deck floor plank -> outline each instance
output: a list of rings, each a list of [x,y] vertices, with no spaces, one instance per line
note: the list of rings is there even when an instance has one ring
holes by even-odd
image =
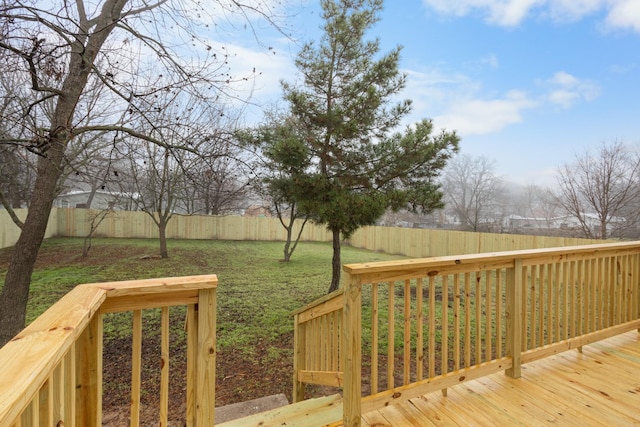
[[[541,386],[533,380],[520,379],[527,382],[526,387],[518,387],[518,379],[514,379],[504,376],[495,376],[485,379],[494,383],[503,388],[501,392],[511,394],[524,401],[529,401],[532,396],[536,396],[534,403],[537,406],[542,406],[546,412],[550,415],[550,419],[555,419],[554,423],[558,425],[583,427],[599,425],[597,419],[593,419],[585,418],[584,413],[570,405],[559,407],[557,394]]]
[[[383,417],[381,413],[377,409],[376,411],[372,411],[362,415],[363,425],[365,421],[369,426],[374,427],[389,427],[391,426],[387,420],[387,419]]]
[[[628,391],[619,383],[612,381],[612,377],[603,378],[597,375],[595,370],[582,369],[582,364],[578,364],[575,370],[570,370],[569,365],[564,363],[571,363],[563,360],[560,356],[556,361],[555,368],[552,375],[557,379],[565,383],[574,392],[571,394],[579,393],[585,396],[586,399],[597,401],[603,411],[620,418],[628,417],[632,422],[634,419],[640,419],[640,401],[633,402],[628,399]],[[614,372],[613,366],[608,366],[606,373]],[[640,377],[640,372],[635,375]]]
[[[492,378],[486,377],[480,379],[471,386],[476,389],[478,393],[482,393],[483,389],[492,392],[490,400],[505,408],[509,408],[511,416],[528,426],[529,420],[539,425],[543,425],[558,424],[561,420],[561,416],[551,410],[544,400],[539,399],[536,394],[536,399],[530,399],[531,393],[529,392],[522,393],[519,387],[509,387],[509,384],[504,384],[496,381]]]
[[[634,331],[586,346],[582,353],[572,350],[523,365],[521,379],[512,379],[502,372],[450,387],[446,397],[438,392],[414,398],[398,404],[377,409],[362,415],[362,426],[378,427],[433,426],[546,426],[550,425],[592,427],[607,425],[640,427],[640,333]],[[341,426],[342,402],[336,396],[315,402],[303,403],[299,407],[282,409],[270,415],[254,417],[250,423],[229,423],[228,426],[316,426],[320,425]]]
[[[549,425],[591,427],[606,425],[627,426],[640,426],[640,333],[633,331],[583,347],[583,353],[573,350],[523,365],[521,379],[513,379],[502,373],[495,374],[449,388],[447,397],[433,393],[398,404],[401,408],[383,408],[363,416],[373,427],[390,425],[397,427],[420,425],[456,426],[518,425],[525,426],[545,426]],[[431,424],[420,424],[416,415],[407,409],[410,404],[419,411]],[[380,420],[381,415],[385,417],[387,424]]]

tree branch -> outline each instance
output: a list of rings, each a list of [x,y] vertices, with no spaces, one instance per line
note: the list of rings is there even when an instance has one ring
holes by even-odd
[[[17,216],[14,210],[5,198],[4,195],[0,189],[0,201],[7,212],[11,218],[18,228],[22,229],[24,225],[24,224]]]

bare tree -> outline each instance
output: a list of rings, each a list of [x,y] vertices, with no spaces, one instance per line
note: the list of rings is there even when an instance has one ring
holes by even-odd
[[[587,149],[581,154],[576,154],[574,163],[566,164],[559,168],[557,177],[558,187],[558,201],[568,214],[576,219],[585,237],[606,239],[610,236],[621,236],[626,226],[628,214],[637,212],[640,195],[640,157],[637,151],[616,140],[611,143],[604,142],[596,149]]]
[[[35,176],[36,155],[25,148],[16,145],[0,143],[0,202],[12,218],[17,227],[22,227],[22,222],[16,215],[13,209],[26,207],[32,190]],[[8,141],[23,138],[26,132],[25,127],[17,126],[11,114],[16,110],[24,109],[28,104],[28,93],[25,89],[25,79],[15,73],[0,73],[0,141]]]
[[[141,144],[135,144],[134,149],[131,153],[130,162],[130,172],[133,179],[133,185],[136,190],[134,199],[138,208],[150,216],[158,228],[159,234],[160,252],[161,258],[168,258],[168,254],[166,238],[166,228],[175,211],[177,190],[184,185],[184,177],[180,170],[179,164],[182,159],[174,156],[179,152],[173,152],[167,149],[151,143],[146,142]]]
[[[243,16],[271,13],[263,1],[251,2],[247,9],[238,1],[229,2],[178,0],[104,0],[100,2],[76,1],[0,0],[0,73],[19,73],[29,84],[29,103],[24,109],[16,108],[8,118],[22,131],[2,139],[0,143],[24,147],[39,156],[36,176],[29,202],[29,210],[20,236],[14,247],[0,298],[0,346],[8,341],[24,326],[26,305],[32,271],[46,228],[50,211],[68,160],[69,143],[80,134],[92,132],[123,134],[157,144],[165,150],[191,149],[178,142],[178,146],[171,146],[132,127],[157,108],[157,96],[167,90],[189,93],[193,98],[216,103],[232,82],[251,77],[252,71],[232,76],[229,70],[227,49],[215,49],[200,29],[216,22],[218,12],[234,13],[239,11]],[[85,96],[87,88],[95,81],[108,88],[97,105],[88,102]],[[102,108],[105,113],[99,121],[88,124],[82,124],[90,109]]]
[[[448,210],[452,210],[464,228],[479,232],[482,226],[492,226],[501,220],[498,197],[502,189],[502,181],[495,173],[495,162],[483,156],[474,157],[469,155],[462,154],[449,160],[443,174],[442,185]]]
[[[308,146],[301,142],[305,139],[299,130],[300,126],[293,117],[275,111],[268,111],[265,118],[267,123],[250,132],[244,134],[240,137],[256,151],[255,168],[257,172],[253,185],[256,190],[265,200],[269,200],[273,211],[286,232],[286,237],[283,252],[283,262],[289,262],[301,237],[305,226],[310,218],[309,214],[301,211],[297,202],[299,190],[296,185],[301,176],[308,171],[310,166]],[[293,233],[296,225],[299,227],[297,233]]]
[[[89,215],[89,233],[85,237],[83,241],[83,246],[82,257],[86,258],[88,255],[92,245],[92,239],[95,233],[100,225],[109,215],[113,213],[113,209],[111,207],[107,207]]]
[[[200,150],[204,154],[190,163],[190,167],[185,170],[187,181],[185,189],[186,194],[178,200],[178,205],[188,213],[212,215],[223,215],[237,210],[246,203],[250,196],[249,179],[251,172],[245,152],[236,144],[228,132],[220,134],[215,134],[209,137]]]

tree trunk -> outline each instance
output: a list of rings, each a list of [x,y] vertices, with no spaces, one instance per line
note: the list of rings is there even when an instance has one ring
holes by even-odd
[[[3,289],[0,295],[0,346],[3,345],[24,327],[26,314],[26,307],[33,268],[45,233],[57,186],[62,170],[64,152],[69,141],[73,136],[71,131],[74,112],[81,95],[85,88],[96,57],[121,15],[123,8],[128,0],[114,0],[103,4],[100,14],[90,23],[96,28],[91,34],[83,33],[89,29],[89,22],[81,22],[80,26],[87,25],[87,28],[81,28],[76,38],[71,40],[69,45],[71,49],[65,77],[56,99],[48,134],[42,142],[41,151],[42,157],[38,163],[37,175],[27,216],[19,238],[13,250]]]
[[[166,231],[167,221],[160,215],[160,220],[158,224],[159,233],[160,247],[160,252],[161,258],[165,259],[169,257],[168,254],[166,238]]]
[[[340,229],[332,229],[333,239],[333,247],[332,270],[332,279],[328,294],[338,289],[340,285],[341,267],[341,256]]]
[[[47,150],[47,157],[39,159],[37,176],[26,219],[18,240],[13,249],[3,288],[0,294],[0,347],[4,345],[25,327],[26,309],[32,272],[46,229],[53,202],[57,184],[61,171],[63,145],[59,142]]]
[[[287,233],[286,241],[284,247],[284,255],[283,262],[289,262],[291,253],[290,255],[289,249],[291,244],[292,236],[292,222],[289,227],[286,227],[286,235]]]

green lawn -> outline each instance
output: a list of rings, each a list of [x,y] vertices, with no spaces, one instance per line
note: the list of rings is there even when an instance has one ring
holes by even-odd
[[[324,295],[330,284],[332,248],[330,244],[301,242],[290,263],[281,263],[283,242],[192,240],[169,240],[169,259],[156,258],[158,247],[157,240],[118,239],[94,239],[91,251],[86,259],[82,259],[82,238],[53,238],[44,243],[33,275],[27,316],[29,323],[77,284],[85,283],[186,275],[217,274],[219,279],[218,300],[218,340],[220,347],[231,346],[236,350],[251,352],[256,339],[271,340],[293,330],[291,312]],[[364,262],[399,258],[385,254],[344,247],[342,253],[342,263]],[[0,278],[5,275],[11,248],[0,249]],[[119,335],[126,332],[126,323],[112,327],[106,325],[107,331]]]

